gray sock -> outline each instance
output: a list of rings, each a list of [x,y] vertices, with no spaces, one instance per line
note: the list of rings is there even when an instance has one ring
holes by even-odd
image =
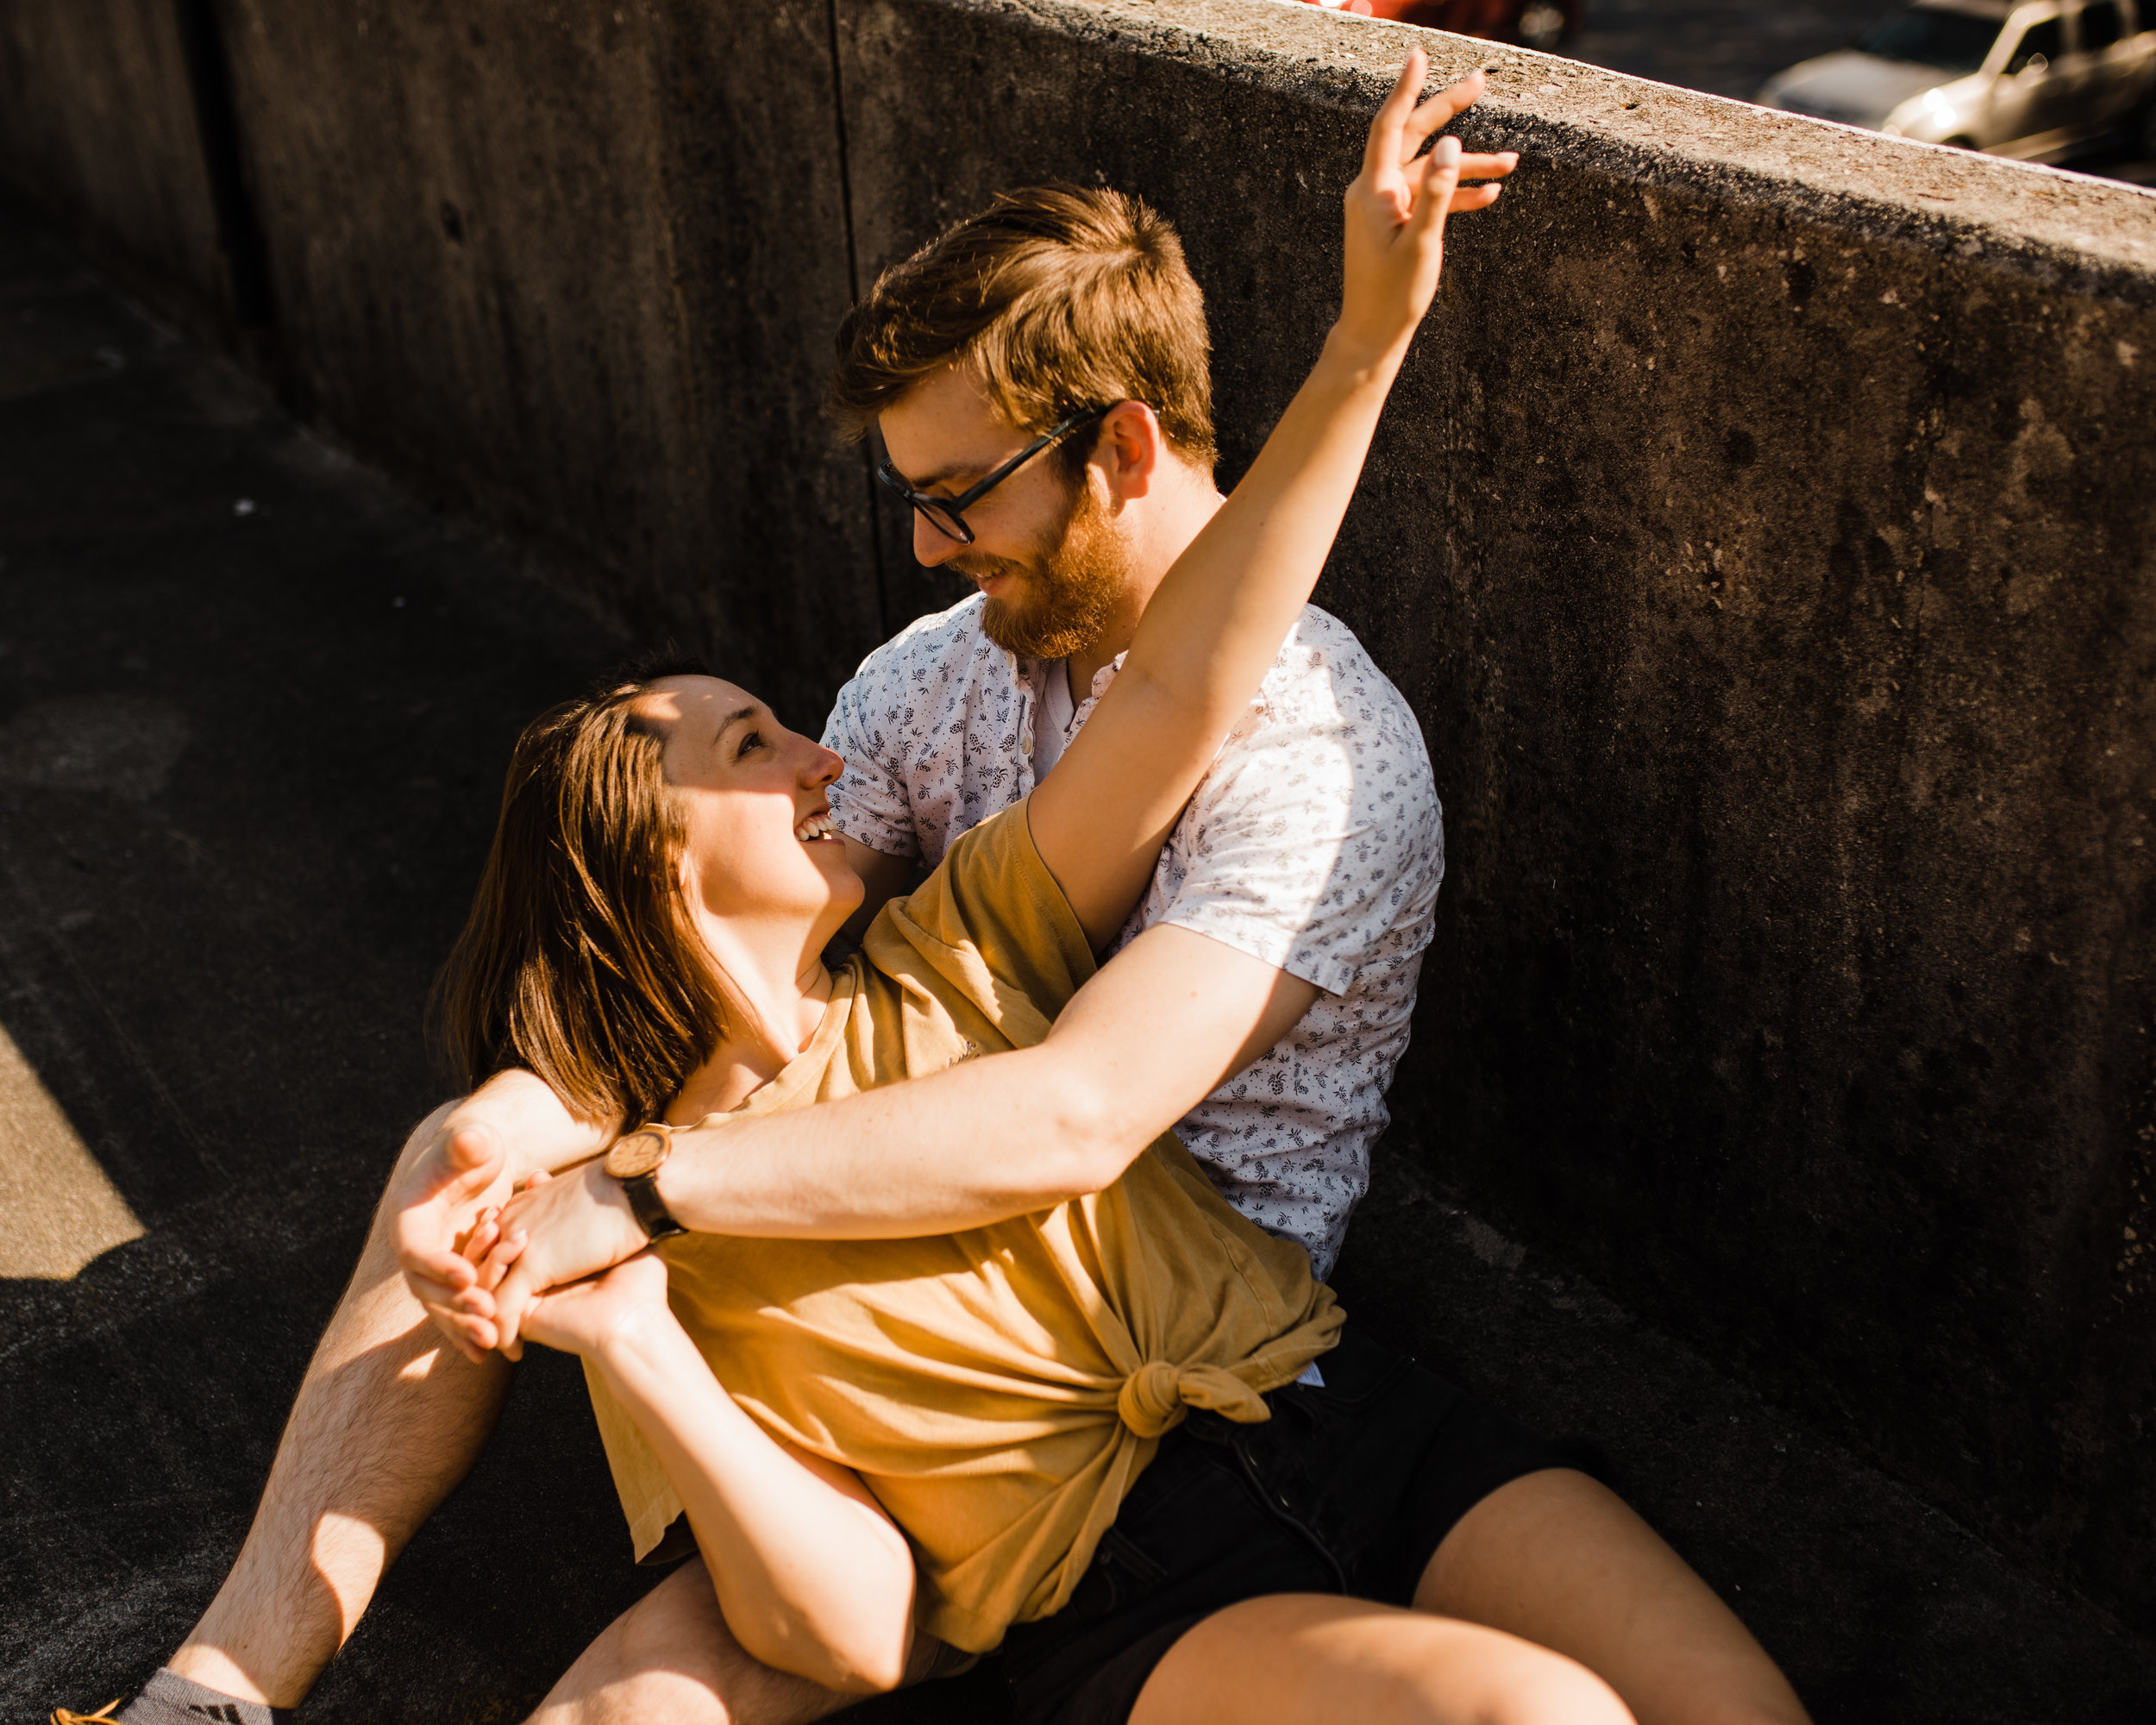
[[[273,1708],[266,1703],[239,1699],[194,1682],[166,1668],[159,1668],[142,1690],[116,1716],[121,1725],[287,1725],[296,1717],[292,1710]]]

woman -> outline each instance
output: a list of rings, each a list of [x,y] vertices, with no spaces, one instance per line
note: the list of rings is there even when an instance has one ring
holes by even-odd
[[[1356,1337],[1300,1249],[1261,1233],[1222,1201],[1169,1135],[1103,1190],[918,1239],[810,1241],[688,1234],[529,1306],[523,1333],[580,1355],[640,1555],[686,1517],[732,1634],[758,1659],[841,1690],[898,1683],[918,1628],[969,1653],[1003,1646],[1023,1720],[1451,1718],[1802,1720],[1802,1708],[1741,1625],[1574,1459]],[[558,710],[521,740],[479,906],[453,962],[448,1027],[477,1073],[524,1064],[593,1116],[680,1126],[834,1101],[1041,1039],[1146,886],[1161,845],[1315,584],[1392,380],[1438,283],[1446,212],[1487,207],[1512,159],[1419,150],[1453,106],[1415,107],[1425,61],[1418,50],[1374,125],[1363,172],[1349,191],[1344,304],[1319,363],[1244,481],[1153,595],[1119,679],[1055,771],[1026,801],[964,836],[921,888],[878,917],[857,959],[834,975],[816,957],[861,898],[822,801],[839,762],[716,678],[669,675]],[[467,1248],[492,1287],[519,1276],[544,1187],[484,1224]],[[1522,1507],[1580,1530],[1573,1554],[1532,1577],[1500,1579]]]

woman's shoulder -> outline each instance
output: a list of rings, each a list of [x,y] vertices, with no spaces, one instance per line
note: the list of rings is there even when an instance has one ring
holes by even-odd
[[[873,969],[904,986],[941,996],[950,993],[999,1026],[1011,1046],[1025,1046],[1045,1035],[1047,1025],[1095,968],[1094,955],[1068,899],[1042,859],[1031,835],[1028,800],[1023,800],[961,835],[920,888],[884,906],[863,939],[863,954]]]

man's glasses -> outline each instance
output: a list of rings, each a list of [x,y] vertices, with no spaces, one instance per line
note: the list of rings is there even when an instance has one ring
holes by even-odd
[[[1073,433],[1104,418],[1112,408],[1105,406],[1077,413],[1056,425],[975,485],[956,497],[938,497],[913,488],[887,457],[876,469],[876,478],[944,536],[961,543],[972,544],[975,537],[962,512],[1031,459]]]

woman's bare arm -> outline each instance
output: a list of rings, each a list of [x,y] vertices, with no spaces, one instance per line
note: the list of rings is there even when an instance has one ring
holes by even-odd
[[[898,1686],[912,1646],[915,1568],[908,1544],[856,1474],[772,1436],[731,1398],[667,1305],[665,1266],[649,1252],[598,1279],[556,1290],[536,1301],[524,1317],[526,1336],[587,1358],[653,1449],[686,1509],[728,1628],[752,1658],[843,1693],[874,1693]]]

